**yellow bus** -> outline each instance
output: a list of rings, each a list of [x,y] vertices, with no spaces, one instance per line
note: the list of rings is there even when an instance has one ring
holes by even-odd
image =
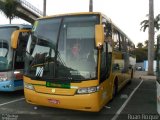
[[[51,16],[37,19],[35,23],[28,41],[26,52],[25,72],[24,77],[24,89],[25,97],[27,102],[32,104],[39,105],[61,108],[95,112],[100,111],[103,106],[110,101],[117,92],[128,82],[133,78],[135,59],[130,53],[133,53],[134,45],[128,37],[117,27],[113,24],[109,18],[100,13],[94,12],[88,12],[86,13],[75,13]]]

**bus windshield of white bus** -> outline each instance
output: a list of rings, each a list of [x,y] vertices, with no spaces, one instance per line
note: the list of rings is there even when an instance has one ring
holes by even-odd
[[[97,74],[97,58],[98,52],[95,46],[95,25],[99,23],[99,15],[79,15],[77,16],[68,16],[60,17],[45,19],[41,19],[35,22],[32,34],[30,35],[26,51],[26,56],[27,56],[26,60],[25,75],[35,79],[44,80],[67,80],[78,81],[95,79]]]
[[[13,31],[17,30],[17,27],[0,27],[0,71],[4,71],[11,70],[13,66],[13,51],[10,46],[11,42],[11,36],[13,32]]]

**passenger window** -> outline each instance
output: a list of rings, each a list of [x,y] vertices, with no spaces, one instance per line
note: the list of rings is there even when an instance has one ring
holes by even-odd
[[[119,39],[118,34],[119,33],[115,32],[113,34],[114,45],[114,49],[118,51],[120,50],[119,43]]]

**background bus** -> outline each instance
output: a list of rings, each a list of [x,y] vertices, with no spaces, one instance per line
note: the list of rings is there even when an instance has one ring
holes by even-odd
[[[157,79],[156,83],[157,87],[157,111],[159,115],[160,113],[160,33],[157,37],[157,48],[156,52],[157,64],[157,75],[156,73]]]
[[[31,26],[29,25],[15,24],[9,25],[1,25],[0,28],[0,91],[13,91],[23,89],[23,81],[22,81],[24,65],[24,60],[25,50],[29,34],[27,36],[27,33],[21,33],[20,37],[19,38],[18,49],[14,50],[16,49],[11,48],[11,37],[13,32],[17,30],[23,29],[27,30],[31,29]]]
[[[99,111],[108,101],[112,99],[115,94],[128,82],[133,78],[135,59],[131,54],[134,48],[134,45],[128,37],[106,17],[100,13],[89,12],[87,13],[80,13],[60,15],[47,17],[38,19],[35,23],[31,34],[28,41],[26,53],[25,71],[24,78],[24,87],[25,97],[27,102],[33,104],[48,106],[53,107],[89,111]]]

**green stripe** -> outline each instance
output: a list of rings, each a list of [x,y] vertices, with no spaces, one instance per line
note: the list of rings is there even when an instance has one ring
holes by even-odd
[[[70,88],[70,83],[62,84],[64,83],[56,83],[46,82],[46,87],[59,88],[66,88],[70,89],[71,87]]]

